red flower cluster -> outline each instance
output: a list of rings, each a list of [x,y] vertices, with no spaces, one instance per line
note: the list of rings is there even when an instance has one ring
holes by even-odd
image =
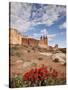
[[[49,71],[47,67],[40,67],[42,68],[38,68],[32,69],[24,74],[23,77],[24,80],[29,81],[30,81],[43,80],[48,78],[49,77],[57,77],[58,73],[54,70]]]

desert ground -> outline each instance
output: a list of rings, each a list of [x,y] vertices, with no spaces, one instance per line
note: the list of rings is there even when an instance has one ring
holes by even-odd
[[[66,57],[65,49],[60,49],[56,51],[43,49],[36,47],[35,48],[33,47],[24,46],[16,45],[17,46],[12,45],[11,47],[10,45],[10,65],[9,63],[10,70],[10,78],[14,77],[16,75],[22,75],[26,72],[32,68],[38,67],[36,68],[43,66],[44,65],[50,68],[52,68],[56,70],[59,74],[58,78],[65,78],[66,76],[66,62],[65,64],[66,60],[65,62],[65,57],[63,57],[65,55]],[[53,58],[56,53],[60,54],[62,54],[60,55],[64,58],[60,60],[58,59],[53,60]]]

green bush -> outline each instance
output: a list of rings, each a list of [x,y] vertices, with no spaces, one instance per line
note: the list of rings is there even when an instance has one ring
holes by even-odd
[[[13,88],[17,88],[15,87],[19,88],[17,87],[23,87],[23,81],[21,77],[18,76],[13,78],[12,79],[10,82],[10,87]]]
[[[37,66],[37,63],[33,63],[30,65],[34,66]]]
[[[25,81],[21,78],[23,77],[15,77],[14,79],[13,77],[10,83],[10,87],[13,88],[27,87],[31,87],[40,86],[47,86],[51,85],[49,86],[54,85],[62,85],[66,84],[66,80],[64,79],[57,79],[51,78],[51,77],[46,80],[46,79],[39,81],[37,80],[33,83],[30,82],[32,81]]]

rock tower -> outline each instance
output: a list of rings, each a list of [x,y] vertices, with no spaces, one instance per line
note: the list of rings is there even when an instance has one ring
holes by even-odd
[[[48,46],[48,37],[47,36],[45,37],[46,36],[41,36],[39,41],[39,45],[38,46],[42,48],[47,48]]]

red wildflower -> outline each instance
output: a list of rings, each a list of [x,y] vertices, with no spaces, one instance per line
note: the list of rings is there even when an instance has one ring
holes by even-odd
[[[35,82],[37,80],[42,80],[46,79],[50,76],[53,77],[57,77],[57,73],[58,74],[55,70],[52,70],[50,73],[47,68],[48,67],[43,67],[39,68],[31,69],[31,70],[24,74],[23,79],[27,81],[30,81],[28,80]]]

